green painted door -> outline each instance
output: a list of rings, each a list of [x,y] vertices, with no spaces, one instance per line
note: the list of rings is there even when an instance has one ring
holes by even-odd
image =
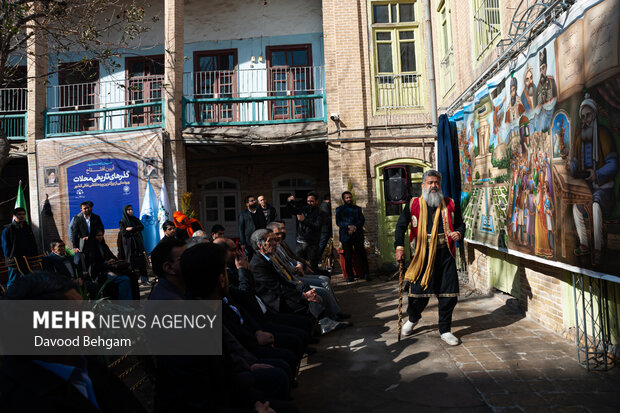
[[[389,181],[406,178],[406,191],[408,197],[416,197],[421,195],[422,174],[431,166],[422,161],[413,159],[397,159],[378,165],[375,170],[376,174],[375,182],[376,186],[378,222],[379,258],[379,265],[383,267],[395,264],[394,236],[397,221],[407,201],[402,201],[402,190],[397,189],[398,194],[394,194],[394,185],[390,185]],[[406,257],[409,257],[408,230],[405,240]]]

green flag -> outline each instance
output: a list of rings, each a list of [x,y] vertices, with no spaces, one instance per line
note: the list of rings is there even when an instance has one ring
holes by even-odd
[[[21,207],[25,209],[26,211],[26,222],[29,223],[28,214],[28,210],[24,195],[24,193],[22,189],[22,184],[21,179],[19,182],[18,191],[16,199],[15,208]]]

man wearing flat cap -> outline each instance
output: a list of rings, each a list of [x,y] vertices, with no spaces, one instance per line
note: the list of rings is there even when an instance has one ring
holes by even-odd
[[[585,216],[586,212],[583,205],[573,205],[573,214],[580,245],[574,250],[575,256],[583,256],[593,254],[593,262],[595,266],[601,262],[603,222],[612,212],[615,206],[614,179],[618,171],[618,152],[611,134],[607,128],[597,123],[598,105],[587,93],[580,106],[579,113],[582,128],[576,131],[572,157],[570,161],[570,174],[574,177],[584,179],[592,193],[593,204],[592,208],[594,248],[592,252],[589,238],[587,233]]]
[[[546,49],[542,49],[539,54],[539,66],[540,78],[538,86],[536,89],[536,106],[544,104],[551,101],[557,97],[557,88],[556,83],[553,77],[547,75],[547,54]]]

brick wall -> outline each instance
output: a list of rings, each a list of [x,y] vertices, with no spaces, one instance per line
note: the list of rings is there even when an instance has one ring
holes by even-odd
[[[30,174],[30,184],[38,187],[40,208],[47,198],[50,203],[53,216],[42,215],[41,227],[44,237],[45,250],[49,250],[48,245],[52,238],[60,237],[70,246],[69,225],[71,218],[69,207],[68,186],[66,169],[76,163],[92,159],[108,158],[123,159],[137,162],[139,179],[139,199],[141,203],[146,186],[146,181],[142,172],[143,160],[147,158],[157,158],[159,170],[158,177],[150,180],[155,192],[159,196],[162,182],[163,170],[162,135],[160,131],[146,131],[120,134],[112,134],[40,140],[37,141],[37,152],[38,174]],[[45,186],[44,172],[46,167],[58,167],[59,186],[54,187]],[[114,228],[106,228],[105,237],[109,247],[115,252],[117,243],[118,226]],[[118,205],[118,216],[119,222],[122,216],[121,210],[124,205]],[[134,205],[134,209],[139,213],[139,206]],[[95,205],[92,212],[97,213],[97,205]],[[31,212],[38,216],[39,210]]]
[[[567,337],[571,337],[572,331],[569,327],[573,316],[565,312],[573,308],[565,300],[573,298],[564,296],[564,288],[569,281],[569,275],[565,270],[517,257],[520,296],[519,303],[521,308],[529,318],[548,328]],[[466,256],[468,267],[469,284],[484,293],[488,293],[493,290],[489,283],[488,256],[489,252],[487,247],[470,244],[466,244]]]
[[[329,121],[328,157],[329,163],[329,182],[332,199],[335,208],[343,191],[350,190],[354,193],[356,203],[364,209],[366,237],[372,246],[369,261],[372,270],[376,270],[378,261],[379,224],[377,213],[377,197],[375,183],[375,167],[391,160],[405,158],[431,162],[434,149],[435,134],[429,125],[431,118],[427,108],[420,113],[419,108],[408,113],[389,113],[373,115],[371,58],[372,42],[369,37],[368,2],[364,0],[344,2],[336,0],[323,0],[323,24],[326,70],[327,114],[336,113],[340,115],[340,123]],[[424,82],[424,102],[429,103],[428,88]],[[334,242],[338,246],[338,233],[334,221]],[[423,66],[425,61],[419,56],[418,63]],[[417,16],[421,22],[421,5]],[[424,36],[422,24],[419,33]]]

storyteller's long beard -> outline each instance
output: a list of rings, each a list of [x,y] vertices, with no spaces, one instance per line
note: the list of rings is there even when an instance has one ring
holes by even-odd
[[[429,207],[437,208],[440,205],[443,198],[443,194],[440,188],[435,191],[431,191],[431,189],[423,189],[422,194],[423,199],[424,199]]]
[[[593,127],[593,122],[591,122],[591,123],[582,127],[581,135],[583,141],[590,142],[592,141],[594,128]]]
[[[533,96],[535,91],[534,85],[533,84],[529,84],[526,89],[526,94],[529,96]]]

